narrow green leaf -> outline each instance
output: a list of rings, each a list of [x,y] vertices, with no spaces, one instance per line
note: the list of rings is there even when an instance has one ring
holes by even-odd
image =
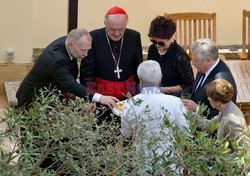
[[[211,131],[214,131],[218,129],[220,125],[220,123],[214,123],[216,124],[212,124],[210,128]]]

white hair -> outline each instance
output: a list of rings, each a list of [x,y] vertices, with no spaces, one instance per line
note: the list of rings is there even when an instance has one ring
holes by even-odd
[[[158,62],[151,60],[147,60],[149,61],[145,61],[140,64],[137,70],[138,77],[146,84],[152,85],[159,84],[161,81],[162,75],[161,68]]]

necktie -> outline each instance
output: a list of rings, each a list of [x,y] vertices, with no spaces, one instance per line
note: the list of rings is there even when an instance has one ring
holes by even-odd
[[[205,76],[204,72],[202,75],[201,73],[201,76],[197,85],[196,88],[195,92],[201,87],[205,77]]]

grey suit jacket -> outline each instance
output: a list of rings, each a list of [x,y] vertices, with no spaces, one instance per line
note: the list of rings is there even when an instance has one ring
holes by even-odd
[[[218,120],[220,123],[219,130],[218,128],[217,135],[218,139],[225,139],[231,142],[238,139],[241,135],[243,131],[244,127],[246,127],[246,122],[244,117],[240,109],[231,101],[226,107],[223,113],[220,112],[218,116]],[[242,143],[245,141],[241,140],[240,143]]]

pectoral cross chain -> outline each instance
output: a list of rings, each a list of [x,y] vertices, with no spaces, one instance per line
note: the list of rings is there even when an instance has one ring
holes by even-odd
[[[114,73],[118,74],[117,75],[117,78],[120,79],[120,72],[122,72],[122,69],[119,69],[119,66],[117,64],[115,71],[114,69]]]

